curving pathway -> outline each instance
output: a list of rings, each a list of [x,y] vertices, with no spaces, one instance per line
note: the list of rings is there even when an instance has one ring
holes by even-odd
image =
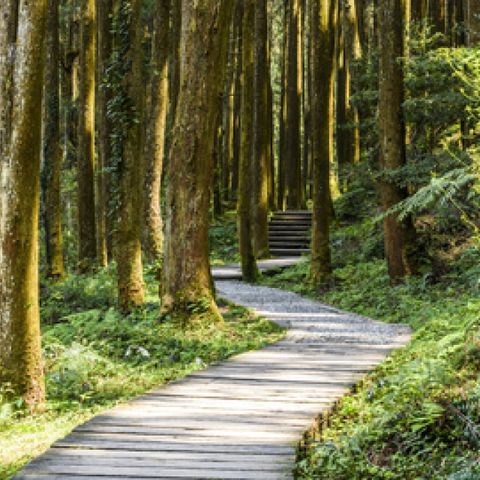
[[[217,280],[219,295],[238,304],[254,309],[257,313],[290,328],[289,333],[282,341],[258,351],[243,354],[185,378],[102,414],[78,428],[29,465],[15,479],[119,480],[124,479],[292,479],[296,445],[318,414],[328,409],[368,371],[380,362],[394,349],[402,346],[409,340],[410,332],[406,326],[385,324],[347,313],[285,291],[259,286],[251,286],[235,280]],[[215,276],[220,279],[222,269],[217,269]]]

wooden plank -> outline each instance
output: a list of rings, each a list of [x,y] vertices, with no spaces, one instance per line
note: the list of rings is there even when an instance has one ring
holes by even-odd
[[[281,478],[283,474],[291,474],[291,467],[284,464],[278,465],[272,465],[268,468],[260,465],[254,469],[247,468],[245,464],[237,464],[238,468],[233,468],[224,464],[223,468],[211,468],[209,463],[208,465],[192,464],[190,466],[187,459],[182,466],[175,465],[169,466],[159,464],[150,466],[136,465],[128,466],[104,465],[70,464],[66,465],[62,464],[56,464],[49,462],[40,462],[32,464],[25,469],[25,473],[42,474],[84,475],[86,476],[95,475],[108,477],[113,476],[120,476],[128,478],[144,477],[159,478],[169,477],[170,478],[199,478],[203,477],[208,478],[224,478],[239,479],[258,478],[259,473],[266,479],[276,479]]]
[[[218,454],[233,453],[282,455],[283,454],[291,455],[295,450],[293,446],[262,444],[230,444],[230,445],[208,442],[185,442],[175,441],[164,442],[159,440],[153,441],[142,440],[141,442],[134,439],[125,440],[108,438],[92,438],[88,437],[82,438],[77,437],[71,438],[69,436],[62,440],[58,441],[55,445],[60,447],[83,448],[110,450],[147,451],[166,451],[208,453],[214,453]]]

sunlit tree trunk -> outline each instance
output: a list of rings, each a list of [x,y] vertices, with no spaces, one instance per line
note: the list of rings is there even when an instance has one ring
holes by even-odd
[[[30,409],[35,410],[44,401],[44,388],[43,367],[41,358],[38,283],[38,230],[40,187],[40,166],[42,95],[42,67],[45,18],[47,10],[47,0],[5,0],[0,5],[0,329],[0,385],[8,385],[15,397],[22,397]]]
[[[146,198],[145,207],[146,241],[145,249],[148,255],[160,264],[163,253],[163,222],[161,210],[161,196],[162,178],[166,140],[166,127],[168,107],[168,89],[169,85],[168,68],[169,45],[170,33],[169,29],[170,11],[170,0],[157,0],[154,21],[154,31],[151,67],[152,71],[151,100],[151,106],[148,116],[146,150],[146,165],[145,188]]]
[[[60,103],[59,99],[60,85],[60,80],[59,8],[58,0],[48,0],[47,31],[45,48],[46,58],[44,88],[43,155],[42,182],[43,212],[43,221],[45,232],[46,258],[47,264],[47,276],[58,280],[64,276],[64,270],[62,224],[62,213],[60,191],[60,182],[62,159],[62,152],[60,134]]]
[[[311,279],[315,286],[320,289],[329,284],[331,273],[330,232],[331,210],[330,175],[330,167],[333,155],[331,137],[332,137],[333,95],[335,55],[335,36],[336,14],[335,0],[311,0],[312,70],[312,97],[311,101],[312,115],[313,186],[313,213],[312,238]]]
[[[380,146],[380,164],[385,174],[380,181],[379,185],[382,207],[385,212],[406,198],[408,193],[405,187],[397,185],[394,181],[388,179],[388,173],[403,167],[406,163],[406,131],[402,108],[404,97],[403,70],[402,63],[398,60],[404,57],[404,0],[385,0],[380,3],[378,12],[379,55],[379,89],[378,126]],[[415,234],[411,219],[403,221],[399,220],[396,215],[389,215],[384,220],[385,253],[392,282],[398,282],[404,277],[413,273],[413,243]]]
[[[78,172],[77,176],[78,186],[78,239],[79,271],[84,272],[89,270],[95,265],[97,256],[96,233],[95,200],[95,88],[96,76],[95,72],[96,62],[96,10],[95,0],[81,0],[79,76],[79,95],[78,108],[79,116],[78,139]]]
[[[168,171],[166,235],[162,290],[162,312],[170,314],[180,322],[188,322],[193,313],[197,316],[221,319],[214,299],[209,261],[208,234],[211,177],[213,173],[213,157],[214,137],[218,107],[217,95],[223,90],[229,29],[233,7],[233,0],[198,0],[197,2],[182,2],[182,28],[181,49],[184,58],[180,65],[181,86],[178,99]]]

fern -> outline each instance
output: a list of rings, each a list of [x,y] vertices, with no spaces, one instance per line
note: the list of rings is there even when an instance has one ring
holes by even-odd
[[[476,180],[476,178],[467,167],[455,169],[440,177],[432,178],[429,184],[421,188],[414,194],[396,205],[384,213],[381,219],[391,215],[398,215],[399,220],[403,220],[412,215],[421,213],[435,205],[441,207],[449,204],[460,210],[462,216],[466,214],[455,199],[455,195],[464,188],[473,184]]]

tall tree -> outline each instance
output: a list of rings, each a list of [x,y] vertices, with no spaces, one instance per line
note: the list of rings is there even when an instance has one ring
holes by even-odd
[[[241,112],[241,151],[239,172],[238,213],[238,224],[239,246],[241,258],[242,274],[244,281],[251,282],[257,280],[258,274],[254,250],[253,232],[254,228],[253,203],[258,197],[252,200],[251,187],[254,180],[254,173],[258,175],[253,163],[256,152],[251,141],[254,136],[254,93],[255,83],[254,74],[255,52],[254,37],[255,7],[254,0],[245,0],[244,5],[243,32],[243,52],[242,57],[243,61],[241,93],[242,97]]]
[[[44,383],[41,357],[38,285],[38,222],[39,218],[42,78],[42,67],[45,18],[47,10],[47,1],[7,0],[0,3],[0,241],[0,385],[8,384],[15,394],[22,397],[32,410],[44,400]]]
[[[78,172],[77,176],[78,186],[78,238],[79,270],[83,272],[93,268],[97,257],[96,232],[95,201],[95,93],[96,71],[96,0],[81,0],[80,50],[78,80],[79,97],[78,102],[79,119],[78,134]]]
[[[271,140],[269,136],[272,119],[269,115],[269,96],[270,80],[268,58],[268,37],[267,0],[256,0],[254,4],[254,69],[253,90],[254,94],[253,101],[253,142],[252,159],[254,170],[253,179],[253,210],[252,227],[254,251],[258,258],[267,257],[269,252],[268,231],[269,172],[271,159]]]
[[[404,26],[405,0],[385,0],[380,3],[378,10],[379,60],[379,88],[378,125],[380,148],[380,165],[383,171],[379,185],[382,206],[385,213],[408,196],[406,188],[397,184],[392,178],[391,172],[403,167],[406,163],[406,131],[402,108],[404,97],[404,91],[403,68],[400,60],[404,54]],[[397,282],[407,275],[412,274],[414,269],[412,257],[415,232],[410,218],[404,221],[399,220],[397,215],[387,215],[384,220],[385,255],[387,259],[389,272],[392,281]]]
[[[142,233],[143,175],[142,149],[143,88],[143,67],[144,63],[143,44],[143,31],[141,21],[141,0],[118,0],[115,30],[118,68],[121,69],[119,91],[115,104],[122,105],[119,118],[123,120],[116,128],[113,147],[116,162],[114,176],[116,196],[114,200],[116,224],[114,238],[114,254],[117,266],[119,305],[125,312],[144,303],[144,289],[141,240]]]
[[[149,256],[160,263],[163,251],[163,221],[161,211],[161,191],[166,139],[166,125],[168,109],[168,94],[169,70],[168,65],[170,32],[169,28],[171,0],[157,0],[154,19],[154,30],[152,46],[151,68],[152,72],[151,89],[151,104],[148,116],[146,151],[146,168],[145,185],[146,199],[145,210],[146,242],[145,249]]]
[[[311,101],[312,121],[313,181],[313,212],[312,237],[311,280],[318,288],[322,288],[329,283],[331,274],[330,232],[331,210],[330,175],[330,166],[332,162],[332,124],[331,119],[333,115],[333,85],[335,73],[335,39],[336,11],[335,0],[311,0],[312,82],[312,97]]]
[[[289,0],[283,0],[283,35],[280,71],[281,69],[281,86],[280,101],[279,124],[278,166],[277,195],[277,205],[280,210],[284,210],[286,206],[286,195],[287,191],[286,180],[286,174],[288,158],[287,138],[288,134],[287,130],[289,118],[288,111],[288,105],[287,84],[289,60],[289,48],[288,48],[290,24],[289,20],[290,14],[290,9]]]
[[[111,143],[112,125],[108,115],[108,104],[111,99],[110,91],[103,82],[107,76],[107,68],[112,52],[113,44],[111,19],[113,12],[113,0],[103,0],[97,2],[97,66],[96,113],[97,141],[97,150],[96,197],[97,227],[96,231],[98,264],[105,267],[108,263],[109,245],[109,236],[112,230],[109,215],[109,169],[111,157]]]
[[[213,172],[213,156],[215,121],[218,109],[217,95],[223,90],[229,28],[233,7],[233,0],[199,0],[194,2],[182,2],[182,26],[181,49],[183,57],[180,67],[181,88],[179,94],[168,168],[167,210],[164,266],[162,288],[162,312],[171,314],[180,321],[186,321],[191,317],[192,309],[199,315],[206,315],[217,319],[221,318],[214,299],[209,261],[208,234],[211,177]]]
[[[337,92],[337,138],[337,149],[340,183],[340,188],[345,190],[347,180],[345,176],[347,166],[356,163],[360,160],[360,139],[358,110],[351,104],[352,82],[352,63],[360,59],[360,41],[355,0],[343,0],[339,5],[338,14],[339,20],[338,35]]]
[[[243,21],[244,7],[243,0],[236,0],[234,20],[235,23],[236,45],[234,81],[234,106],[233,104],[234,116],[233,148],[232,169],[232,197],[236,199],[239,181],[239,171],[241,144],[241,89],[243,56],[243,40],[242,36],[243,30]]]
[[[46,54],[46,60],[44,82],[44,111],[42,187],[43,207],[43,221],[45,232],[45,237],[47,268],[47,275],[52,278],[58,279],[64,276],[64,269],[62,223],[62,215],[60,191],[60,182],[62,159],[62,154],[60,134],[60,103],[59,98],[60,80],[59,7],[58,0],[48,0],[47,31],[45,48]]]
[[[287,117],[285,129],[286,153],[286,168],[287,208],[292,209],[298,209],[302,207],[301,161],[301,143],[300,139],[301,129],[301,98],[303,86],[302,73],[302,42],[302,0],[290,0],[288,36],[288,55],[286,85],[286,98],[287,107],[286,109]]]

